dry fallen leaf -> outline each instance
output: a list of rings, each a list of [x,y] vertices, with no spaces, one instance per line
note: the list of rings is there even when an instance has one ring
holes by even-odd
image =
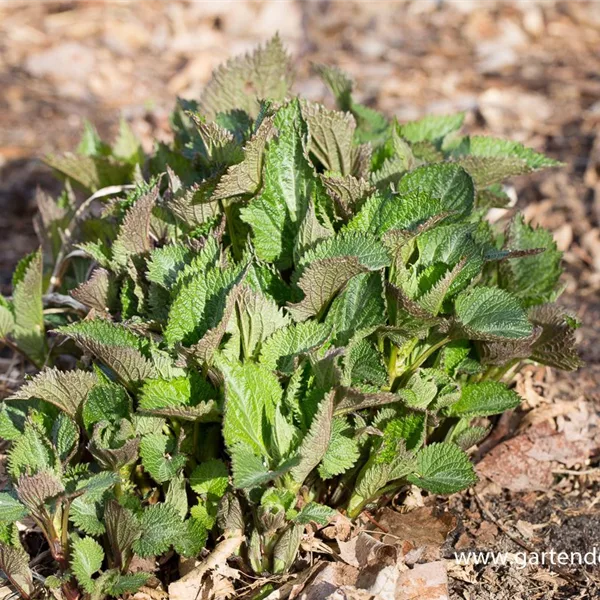
[[[415,565],[413,569],[404,572],[400,574],[395,600],[449,600],[448,580],[445,562],[439,561],[428,563]]]
[[[396,563],[398,558],[398,550],[394,545],[387,543],[383,543],[377,540],[366,532],[362,532],[358,535],[346,542],[342,541],[338,541],[338,545],[340,550],[339,554],[343,561],[350,565],[361,568],[373,565],[383,566]]]
[[[377,521],[391,534],[382,536],[382,542],[399,546],[405,555],[414,550],[419,550],[419,558],[423,560],[434,560],[440,558],[440,548],[444,543],[449,532],[455,528],[457,519],[449,512],[442,513],[431,507],[420,507],[405,513],[400,513],[385,507]]]
[[[394,564],[386,566],[374,565],[360,572],[356,585],[357,588],[365,590],[374,595],[379,600],[395,600],[398,592],[398,583],[401,575],[397,566]]]
[[[358,578],[359,572],[357,568],[341,563],[329,563],[319,572],[311,583],[305,588],[300,596],[300,600],[323,600],[335,592],[340,587],[349,585],[354,586]]]
[[[490,479],[504,488],[517,492],[538,490],[543,491],[549,488],[553,481],[553,461],[559,462],[569,468],[577,464],[583,464],[596,449],[598,445],[598,431],[591,414],[586,423],[556,431],[552,424],[545,420],[529,428],[526,433],[505,441],[490,451],[476,467],[479,475]]]
[[[195,568],[186,574],[185,576],[169,585],[169,596],[170,600],[187,600],[200,597],[205,584],[207,587],[206,592],[206,598],[219,596],[210,595],[211,589],[218,589],[223,590],[228,588],[222,580],[227,579],[218,573],[206,584],[203,581],[205,575],[211,571],[219,569],[225,562],[239,547],[244,540],[244,536],[235,536],[226,539],[219,543],[211,553]]]

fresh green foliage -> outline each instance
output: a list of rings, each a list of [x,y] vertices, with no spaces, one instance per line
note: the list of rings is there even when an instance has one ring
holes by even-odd
[[[12,486],[0,495],[0,567],[24,597],[33,596],[35,586],[14,524],[29,515],[45,536],[61,572],[54,578],[65,598],[117,596],[139,589],[150,574],[129,572],[133,557],[198,556],[204,547],[213,548],[219,537],[245,536],[239,558],[257,573],[281,573],[293,567],[306,525],[325,525],[339,509],[354,517],[411,484],[435,494],[452,494],[475,483],[474,469],[465,451],[488,435],[493,417],[520,404],[509,378],[525,360],[571,370],[580,365],[574,345],[575,320],[554,303],[560,292],[560,255],[549,233],[526,223],[521,215],[493,226],[485,220],[488,207],[503,205],[502,179],[557,164],[513,141],[459,134],[464,115],[431,116],[400,124],[353,100],[353,82],[336,68],[317,67],[341,109],[335,111],[293,96],[290,62],[277,37],[264,47],[217,70],[199,102],[179,100],[172,118],[175,139],[146,156],[125,124],[111,147],[88,125],[77,153],[47,160],[67,180],[62,198],[39,197],[43,249],[22,260],[15,273],[12,298],[0,298],[0,338],[29,358],[40,371],[3,402],[0,412],[0,435],[10,442],[7,467]],[[72,185],[96,194],[79,201]]]

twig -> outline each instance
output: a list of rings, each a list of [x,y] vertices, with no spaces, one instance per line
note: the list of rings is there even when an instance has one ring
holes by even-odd
[[[387,534],[389,533],[389,529],[381,524],[367,511],[363,511],[362,515],[366,517],[370,522],[383,532]]]
[[[534,554],[536,550],[511,531],[495,517],[483,499],[474,491],[474,497],[479,508],[483,515],[496,526],[510,539],[529,553]],[[547,565],[544,561],[543,566],[555,572],[565,580],[580,586],[585,584],[578,578],[558,566],[551,564]]]
[[[42,301],[44,307],[51,305],[66,307],[79,312],[88,312],[88,308],[80,302],[69,296],[53,292],[54,293],[49,293],[43,296]]]
[[[593,469],[581,470],[581,471],[569,469],[559,469],[551,471],[553,474],[566,475],[573,475],[582,476],[589,475],[600,474],[600,468],[591,468]]]
[[[124,185],[114,185],[103,188],[97,191],[80,204],[67,227],[62,233],[62,244],[59,252],[57,256],[47,292],[51,295],[61,283],[61,272],[67,250],[77,226],[78,221],[94,201],[100,198],[119,193],[126,190],[135,188],[134,184],[128,184]]]
[[[51,557],[51,551],[49,550],[45,550],[39,554],[29,562],[29,567],[32,568],[45,561],[46,559]]]

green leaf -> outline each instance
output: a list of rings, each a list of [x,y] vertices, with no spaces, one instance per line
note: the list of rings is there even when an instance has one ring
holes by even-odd
[[[330,479],[345,472],[355,465],[360,455],[359,448],[357,440],[353,437],[354,432],[350,426],[347,419],[343,417],[334,418],[331,433],[331,437],[326,451],[319,466],[319,474],[322,479]]]
[[[92,576],[101,569],[104,558],[104,552],[101,545],[90,536],[75,540],[72,545],[71,568],[78,582],[86,592],[91,593],[95,590],[95,584]]]
[[[303,321],[314,315],[319,315],[336,294],[355,276],[370,270],[377,270],[389,265],[389,258],[382,244],[371,236],[358,233],[350,233],[326,240],[304,254],[300,262],[299,279],[298,285],[304,293],[304,300],[290,306],[290,311],[296,321]]]
[[[114,281],[107,270],[102,268],[97,268],[92,274],[89,279],[70,292],[72,297],[90,308],[95,310],[102,314],[108,313],[111,308],[114,308],[116,296]]]
[[[177,217],[185,228],[193,229],[209,225],[214,222],[215,218],[222,212],[218,202],[214,199],[212,195],[216,185],[216,178],[213,177],[187,187],[182,185],[178,177],[167,166],[167,171],[171,184],[172,192],[165,202],[165,207]]]
[[[313,502],[309,502],[303,506],[299,513],[295,516],[293,521],[303,525],[307,525],[313,522],[322,526],[326,525],[336,513],[335,510],[327,506]]]
[[[119,132],[112,149],[112,153],[116,158],[132,164],[142,164],[144,161],[144,154],[141,144],[124,118],[120,118]]]
[[[112,578],[107,586],[107,593],[111,596],[119,598],[126,594],[131,594],[137,592],[141,586],[145,585],[151,575],[147,573],[139,572],[138,573],[128,574],[115,574],[114,580]]]
[[[415,485],[435,494],[451,494],[462,490],[477,482],[477,477],[468,456],[456,445],[449,443],[434,443],[424,448],[417,453],[416,458],[417,464],[414,472],[408,475],[407,479]]]
[[[1,295],[0,297],[0,339],[5,339],[13,332],[15,325],[15,318],[10,305]]]
[[[239,310],[238,305],[238,299],[242,295],[245,288],[244,284],[240,283],[233,286],[227,295],[224,305],[220,304],[217,309],[211,320],[212,323],[220,319],[214,326],[206,331],[200,340],[192,347],[192,353],[194,360],[201,364],[211,364],[215,352],[218,351],[224,337],[231,326],[235,327],[237,323]],[[235,358],[240,356],[239,348]],[[238,336],[237,342],[240,341]]]
[[[275,407],[280,403],[283,393],[278,381],[272,371],[262,365],[247,363],[242,364],[229,362],[220,357],[217,364],[223,376],[225,384],[225,407],[223,423],[223,437],[228,448],[232,448],[240,442],[246,444],[259,456],[268,456],[266,437],[267,432],[265,426],[273,421]]]
[[[273,123],[273,118],[269,117],[263,120],[253,136],[246,144],[244,150],[244,157],[242,161],[229,167],[227,171],[221,178],[211,198],[220,200],[236,196],[254,194],[260,187],[265,159],[265,152],[267,144],[274,137],[276,130]]]
[[[132,548],[134,543],[139,539],[142,533],[141,525],[133,512],[120,504],[115,500],[108,500],[104,513],[104,520],[107,536],[113,557],[117,565],[123,568],[128,564],[133,552]]]
[[[373,161],[373,171],[370,177],[371,182],[380,189],[387,189],[391,184],[395,188],[400,180],[406,172],[411,170],[420,164],[413,153],[413,149],[397,132],[396,128],[391,129],[391,135],[386,145],[381,148]],[[381,164],[374,164],[378,162],[382,160]]]
[[[103,522],[100,518],[99,503],[86,497],[79,497],[72,501],[69,513],[69,519],[78,529],[89,535],[99,536],[105,533],[105,526]]]
[[[223,313],[228,293],[240,279],[242,275],[242,270],[240,266],[227,269],[214,268],[209,271],[198,271],[178,289],[170,309],[166,328],[164,333],[166,342],[171,345],[181,341],[186,345],[191,345],[199,341],[202,336],[212,327],[216,325]]]
[[[112,248],[114,264],[123,268],[127,263],[129,258],[148,253],[150,249],[150,219],[159,194],[159,185],[155,186],[143,194],[128,210],[120,227]]]
[[[96,319],[72,324],[58,329],[59,332],[75,340],[78,345],[95,356],[108,367],[113,370],[125,385],[135,386],[145,379],[155,376],[155,367],[143,353],[146,342],[123,325],[109,322],[103,319]]]
[[[354,158],[354,146],[353,142],[356,125],[353,115],[343,112],[329,110],[319,104],[308,102],[302,102],[302,114],[307,123],[310,135],[308,149],[318,160],[326,171],[338,172],[343,175],[351,175]]]
[[[196,128],[191,137],[191,141],[187,143],[185,153],[197,163],[208,166],[221,165],[227,165],[239,162],[243,156],[240,146],[232,134],[217,123],[208,121],[202,116],[194,111],[189,110],[185,112]]]
[[[328,219],[318,219],[313,202],[309,201],[308,207],[299,229],[294,250],[294,262],[298,262],[306,251],[320,242],[333,236],[334,234],[333,228]]]
[[[273,551],[273,572],[277,574],[284,573],[290,569],[296,559],[301,540],[304,527],[297,525],[292,525],[285,529],[275,544]]]
[[[384,295],[381,275],[377,273],[367,273],[358,275],[350,280],[343,291],[334,299],[328,312],[326,322],[331,323],[333,327],[335,345],[339,346],[346,345],[355,332],[378,325],[384,325],[386,321]]]
[[[233,483],[236,488],[241,489],[252,489],[268,482],[275,478],[276,474],[270,471],[266,464],[264,459],[256,455],[251,447],[244,443],[236,443],[228,450],[231,456],[232,462]]]
[[[275,35],[264,46],[259,48],[252,53],[232,59],[215,70],[211,79],[204,89],[200,102],[201,112],[212,119],[219,113],[227,112],[233,109],[240,109],[255,117],[259,111],[259,100],[268,99],[279,102],[285,99],[292,82],[292,70],[290,58],[284,49],[279,36]]]
[[[265,155],[262,189],[260,195],[252,199],[248,205],[240,211],[241,217],[252,229],[254,246],[258,257],[267,261],[274,262],[283,269],[292,265],[293,252],[301,223],[307,211],[310,199],[318,206],[318,194],[323,194],[320,182],[306,156],[305,143],[307,135],[307,126],[302,117],[299,102],[294,101],[279,109],[275,116],[274,123],[279,132],[278,137],[269,143]]]
[[[97,501],[101,500],[105,493],[119,482],[119,476],[115,473],[107,471],[100,471],[100,472],[92,475],[79,481],[76,486],[76,491],[84,493],[86,497]]]
[[[468,427],[459,432],[453,437],[453,441],[463,450],[467,451],[472,447],[482,441],[490,434],[491,426],[486,427],[480,426],[474,426],[472,427]]]
[[[45,363],[47,353],[44,324],[42,298],[43,274],[43,265],[41,249],[23,260],[17,269],[13,283],[13,307],[15,324],[12,335],[19,348],[35,363],[39,366]]]
[[[99,382],[95,373],[80,370],[66,371],[60,371],[55,367],[41,372],[23,386],[12,396],[6,399],[10,401],[25,400],[36,398],[54,405],[70,416],[74,418],[80,415],[82,405],[93,387]]]
[[[398,125],[398,131],[401,136],[412,143],[427,141],[435,143],[439,142],[449,134],[460,129],[464,123],[465,113],[459,113],[454,115],[429,115],[419,120]]]
[[[79,438],[79,428],[75,421],[64,413],[59,413],[52,427],[52,441],[61,462],[66,463],[73,455],[78,446]]]
[[[0,437],[9,441],[13,441],[19,438],[22,434],[25,422],[28,405],[16,407],[2,403],[0,409]]]
[[[147,280],[154,283],[169,291],[177,280],[179,274],[190,261],[192,258],[192,254],[191,250],[182,245],[173,243],[152,250],[147,262]]]
[[[346,348],[344,359],[344,371],[342,381],[343,385],[349,386],[358,383],[366,383],[382,387],[388,382],[388,373],[384,363],[383,356],[375,347],[372,343],[364,339],[362,334],[358,333],[350,342]]]
[[[166,504],[156,504],[146,508],[142,514],[140,520],[141,536],[133,542],[132,548],[140,557],[159,556],[168,550],[171,545],[179,538],[186,534],[186,527],[181,517],[175,508]]]
[[[56,170],[60,174],[78,184],[88,191],[93,192],[105,187],[124,184],[130,182],[133,170],[132,165],[121,163],[111,157],[103,156],[83,156],[70,153],[65,153],[61,155],[49,155],[44,158],[44,162],[51,168]]]
[[[165,496],[165,504],[173,507],[179,514],[183,518],[185,518],[188,512],[187,479],[184,473],[180,472],[170,480]]]
[[[131,465],[138,460],[139,452],[139,438],[134,438],[128,437],[135,433],[130,422],[126,421],[122,421],[119,430],[115,432],[115,427],[106,422],[98,423],[95,427],[88,448],[91,454],[102,468],[116,472],[125,467]]]
[[[197,374],[193,372],[187,376],[179,377],[168,380],[162,379],[150,379],[145,381],[139,395],[139,408],[146,411],[155,411],[159,412],[166,409],[185,407],[204,407],[208,416],[212,411],[213,415],[217,410],[214,400],[216,392],[212,386]]]
[[[279,371],[284,373],[291,374],[295,368],[295,362],[302,356],[309,353],[323,344],[329,336],[331,331],[328,325],[311,321],[299,323],[279,329],[263,343],[259,361],[266,369]]]
[[[452,145],[450,149],[452,156],[458,157],[467,155],[479,157],[495,157],[518,158],[524,160],[530,170],[535,170],[550,167],[558,166],[562,164],[528,148],[517,142],[503,139],[484,136],[466,136],[468,137],[459,138],[452,140]]]
[[[34,590],[33,574],[29,566],[29,556],[20,548],[12,547],[0,541],[0,570],[7,576],[17,589],[19,595],[25,594],[29,597],[33,596]]]
[[[232,335],[228,345],[227,356],[235,349],[235,356],[247,359],[255,358],[262,348],[265,341],[277,331],[282,329],[290,324],[290,319],[277,304],[273,299],[244,285],[236,299],[237,309],[237,318],[228,324],[228,332]]]
[[[336,207],[336,211],[341,218],[346,221],[359,210],[366,199],[374,190],[373,186],[366,180],[349,175],[343,177],[336,173],[332,173],[321,174],[321,178],[328,193],[334,201]]]
[[[222,497],[227,489],[229,473],[227,468],[223,461],[216,459],[212,459],[204,462],[196,467],[190,476],[190,485],[193,491],[198,494],[206,494],[211,496]]]
[[[51,470],[55,465],[56,457],[53,449],[49,441],[36,425],[31,422],[27,422],[22,436],[14,442],[8,454],[8,472],[15,478],[26,473],[34,473],[41,470]]]
[[[172,455],[175,448],[175,440],[163,434],[149,434],[141,438],[139,449],[143,467],[152,477],[158,483],[162,483],[168,481],[176,476],[179,471],[184,467],[187,461],[187,456],[180,454]]]
[[[47,502],[57,498],[65,492],[65,487],[56,475],[51,470],[44,470],[31,475],[21,475],[16,488],[19,499],[29,509],[35,514],[40,514],[39,509]]]
[[[84,128],[81,140],[77,148],[77,153],[86,156],[108,156],[111,152],[110,146],[103,142],[93,124],[86,119],[84,122]]]
[[[583,361],[579,357],[576,346],[575,331],[580,324],[559,306],[552,304],[547,304],[533,307],[530,311],[529,317],[534,326],[541,328],[541,333],[532,345],[532,358],[542,364],[569,371],[575,370],[583,365]]]
[[[321,402],[308,431],[301,443],[299,449],[300,463],[294,467],[291,472],[292,477],[297,484],[301,485],[310,473],[323,459],[326,453],[330,443],[332,434],[334,401],[335,393],[330,391]]]
[[[306,268],[299,282],[299,286],[304,293],[303,301],[289,306],[290,312],[296,321],[304,321],[312,316],[319,315],[331,300],[342,288],[347,282],[355,276],[365,272],[366,268],[362,266],[356,257],[337,257],[317,261]]]
[[[474,188],[472,179],[460,166],[449,163],[444,163],[419,167],[402,177],[397,187],[397,193],[377,193],[370,197],[357,215],[347,226],[348,230],[371,232],[381,235],[390,230],[411,230],[437,216],[450,215],[455,219],[467,214],[472,210],[474,201]]]
[[[425,440],[427,429],[427,422],[426,413],[412,412],[408,412],[400,417],[392,420],[386,427],[384,433],[384,443],[380,452],[380,456],[384,455],[386,450],[390,451],[391,455],[386,461],[390,463],[394,462],[396,450],[395,444],[399,439],[404,440],[404,446],[407,450],[411,451],[419,448]],[[389,441],[393,441],[392,445]]]
[[[297,280],[305,269],[322,259],[328,259],[354,257],[366,270],[375,271],[390,265],[390,258],[384,246],[377,235],[371,235],[358,232],[343,232],[320,243],[303,254],[299,262],[298,268],[295,274]]]
[[[185,558],[196,558],[206,544],[208,537],[208,532],[207,528],[203,522],[195,518],[191,518],[184,522],[184,529],[180,536],[173,541],[173,545],[176,552]]]
[[[102,421],[107,421],[113,423],[123,419],[128,418],[132,410],[132,405],[131,400],[124,388],[114,383],[102,383],[93,386],[88,393],[86,398],[83,403],[82,413],[82,417],[85,428],[89,430],[92,425]]]
[[[458,295],[455,302],[455,310],[457,319],[470,338],[475,340],[512,339],[525,338],[531,335],[533,329],[524,311],[516,298],[508,292],[499,288],[477,286],[473,288],[466,290]]]
[[[554,300],[557,295],[557,289],[562,271],[561,264],[562,253],[558,250],[550,232],[540,227],[535,228],[525,223],[523,215],[517,215],[511,222],[507,231],[507,238],[506,249],[510,251],[520,250],[544,249],[541,253],[502,261],[499,265],[500,281],[500,286],[515,295],[526,306],[541,304]]]
[[[507,389],[504,384],[497,382],[482,382],[464,386],[459,401],[450,407],[449,412],[452,415],[457,415],[463,417],[474,417],[489,416],[502,413],[518,406],[521,400],[520,396],[515,391]]]
[[[333,94],[340,109],[346,111],[350,108],[352,100],[351,96],[354,86],[354,82],[348,74],[339,68],[335,66],[320,64],[314,64],[313,68]]]
[[[479,190],[491,185],[497,184],[508,178],[524,174],[531,171],[526,161],[518,157],[476,156],[467,155],[457,159],[457,162],[470,174]]]
[[[20,520],[28,514],[28,510],[12,495],[3,491],[0,495],[0,521],[6,523],[12,523]]]

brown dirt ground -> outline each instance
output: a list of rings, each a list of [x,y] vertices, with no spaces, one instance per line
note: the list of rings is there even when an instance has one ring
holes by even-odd
[[[578,333],[586,366],[574,375],[542,369],[535,373],[535,391],[547,402],[584,400],[591,414],[597,415],[600,404],[600,222],[600,2],[505,2],[465,0],[458,2],[413,1],[403,2],[258,1],[248,2],[4,2],[0,11],[0,290],[8,293],[11,272],[18,258],[37,245],[30,220],[35,210],[32,198],[36,185],[55,191],[56,185],[39,160],[45,153],[71,149],[78,139],[84,118],[93,122],[103,135],[112,135],[122,114],[148,145],[154,135],[165,135],[168,113],[176,95],[197,97],[213,67],[229,56],[249,49],[278,30],[297,60],[298,90],[314,99],[326,98],[323,86],[310,72],[310,61],[336,63],[354,76],[361,99],[402,120],[433,112],[468,111],[468,128],[517,139],[567,163],[564,169],[515,181],[520,206],[530,219],[551,229],[565,253],[565,293],[562,300],[584,322]],[[490,489],[454,497],[448,502],[459,516],[460,525],[452,542],[457,544],[462,531],[477,549],[520,549],[513,539],[526,540],[519,521],[539,526],[526,543],[538,549],[571,549],[600,543],[599,482],[593,457],[590,464],[576,466],[593,472],[589,475],[559,474],[550,489],[539,492],[513,492]],[[600,598],[598,570],[574,573],[578,581],[552,573],[547,568],[479,567],[468,573],[453,573],[450,597],[470,599]]]

